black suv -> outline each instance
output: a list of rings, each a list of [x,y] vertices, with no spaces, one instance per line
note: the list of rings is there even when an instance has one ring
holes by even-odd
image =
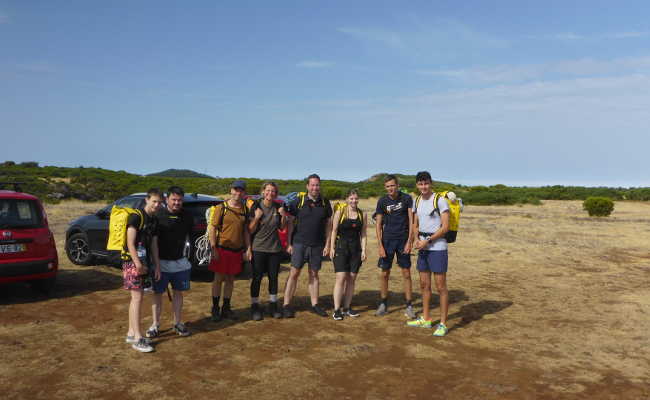
[[[106,250],[111,209],[115,205],[123,207],[138,208],[144,207],[146,193],[135,193],[120,199],[110,204],[93,214],[80,217],[71,222],[66,232],[65,250],[68,257],[73,264],[84,265],[103,262],[113,264],[119,264],[119,252]],[[183,208],[191,213],[194,218],[194,224],[191,236],[191,260],[193,267],[199,266],[195,256],[194,244],[197,238],[205,233],[207,223],[205,217],[206,210],[211,206],[224,202],[220,198],[202,194],[186,194],[184,197]]]

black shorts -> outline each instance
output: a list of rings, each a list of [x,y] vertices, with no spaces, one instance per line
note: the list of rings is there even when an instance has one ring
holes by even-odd
[[[408,238],[402,239],[384,239],[382,243],[386,254],[386,258],[379,258],[378,265],[382,270],[388,270],[392,268],[393,259],[396,258],[398,266],[402,268],[407,269],[411,267],[411,259],[410,254],[404,254],[404,248]]]
[[[340,240],[338,240],[335,249],[336,252],[333,261],[335,272],[345,272],[358,273],[362,263],[360,245],[351,244],[344,242],[342,244]]]

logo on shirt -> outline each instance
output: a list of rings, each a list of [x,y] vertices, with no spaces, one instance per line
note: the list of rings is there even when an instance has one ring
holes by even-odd
[[[403,207],[403,203],[401,202],[395,204],[389,205],[386,208],[388,214],[401,210]]]

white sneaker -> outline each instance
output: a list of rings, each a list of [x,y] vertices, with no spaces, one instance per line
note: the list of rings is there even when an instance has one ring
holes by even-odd
[[[131,336],[127,335],[125,341],[128,344],[134,344],[138,342],[139,341],[135,339],[135,336]],[[144,338],[147,344],[151,344],[152,343],[151,339],[147,338]]]
[[[147,343],[145,338],[140,338],[140,340],[136,343],[132,344],[132,348],[137,351],[145,353],[152,352],[154,351],[154,349],[151,345]]]

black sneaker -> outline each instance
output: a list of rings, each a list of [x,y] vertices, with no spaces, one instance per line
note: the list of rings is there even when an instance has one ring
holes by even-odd
[[[282,318],[282,314],[280,310],[279,306],[277,302],[270,302],[268,308],[268,313],[274,318]]]
[[[332,316],[334,320],[335,320],[339,321],[344,319],[343,313],[340,309],[336,309],[338,310],[335,310]]]
[[[354,317],[355,318],[360,316],[360,314],[356,311],[354,310],[350,307],[349,309],[345,309],[343,310],[343,314],[350,317]]]
[[[212,309],[211,310],[211,320],[214,322],[219,322],[222,318],[220,311],[220,309],[218,305],[213,305]]]
[[[263,320],[263,314],[259,304],[257,303],[253,303],[251,307],[251,316],[254,321],[259,321]]]
[[[230,306],[231,305],[223,305],[221,311],[221,317],[225,319],[236,320],[238,319],[234,312],[232,310]]]
[[[327,317],[327,315],[326,311],[321,308],[318,304],[312,306],[312,311],[316,314],[322,317]]]
[[[173,328],[176,334],[183,337],[189,336],[192,334],[191,333],[185,325],[181,322],[177,324],[175,324]]]
[[[292,309],[290,305],[284,305],[282,310],[283,318],[293,318],[295,317],[295,313],[293,309]]]

